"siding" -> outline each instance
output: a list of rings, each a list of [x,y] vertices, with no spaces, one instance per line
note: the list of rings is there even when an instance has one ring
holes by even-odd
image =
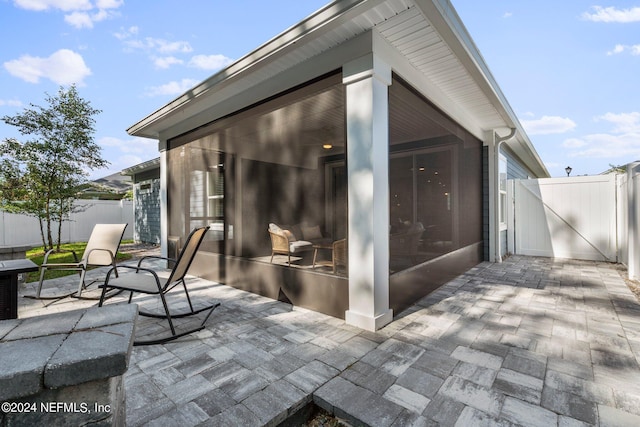
[[[518,179],[527,179],[536,176],[506,147],[501,147],[501,153],[507,160],[507,180]],[[507,253],[508,241],[507,230],[505,230],[500,232],[500,242],[501,256],[505,256]]]
[[[507,179],[527,179],[536,176],[527,168],[522,164],[520,160],[507,149],[503,148],[501,150],[501,154],[507,158]]]
[[[489,250],[489,160],[488,147],[484,145],[483,150],[482,166],[483,170],[483,244],[484,261],[488,261],[490,253]],[[507,179],[525,179],[535,176],[509,149],[503,146],[500,153],[505,156],[507,160]],[[503,256],[506,255],[507,243],[507,231],[502,231],[500,237],[501,252]]]
[[[149,181],[138,182],[134,184],[135,194],[135,223],[134,238],[136,242],[152,243],[156,244],[160,243],[160,179],[153,179]],[[141,192],[141,186],[151,186]]]

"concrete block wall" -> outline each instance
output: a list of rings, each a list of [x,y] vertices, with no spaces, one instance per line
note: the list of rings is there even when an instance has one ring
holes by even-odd
[[[125,425],[125,396],[122,377],[127,370],[133,342],[137,305],[113,305],[23,319],[0,320],[0,396],[0,425],[24,426],[41,425],[85,425],[102,426]]]

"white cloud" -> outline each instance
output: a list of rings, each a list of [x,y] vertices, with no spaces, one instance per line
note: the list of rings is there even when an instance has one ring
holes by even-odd
[[[614,47],[614,49],[606,53],[610,56],[623,53],[624,52],[629,51],[632,55],[636,56],[640,55],[640,44],[634,45],[623,45],[619,44]]]
[[[556,116],[544,116],[540,119],[522,120],[521,122],[527,133],[531,135],[558,134],[567,132],[572,130],[576,127],[576,123],[572,119]]]
[[[184,64],[184,61],[175,57],[171,56],[167,57],[159,57],[154,59],[154,64],[157,68],[162,69],[166,69],[174,65]]]
[[[611,56],[612,55],[619,54],[625,51],[625,46],[620,44],[617,44],[611,51],[607,52],[607,55]]]
[[[117,173],[125,169],[159,156],[158,147],[158,142],[152,139],[135,137],[129,138],[105,137],[97,138],[97,143],[103,148],[105,153],[109,153],[108,158],[111,163],[108,170],[92,171],[92,179],[93,179],[113,173]]]
[[[20,107],[23,105],[21,101],[15,100],[6,100],[0,99],[0,106],[19,107]]]
[[[122,41],[125,52],[136,52],[140,51],[146,54],[153,63],[156,69],[166,69],[174,65],[184,64],[186,61],[177,56],[190,53],[194,50],[188,41],[170,41],[165,39],[152,37],[138,38],[139,28],[134,26],[127,29],[121,28],[121,31],[113,34],[116,38]]]
[[[103,10],[110,9],[114,9],[118,8],[124,4],[124,0],[97,0],[96,3],[96,7]]]
[[[640,158],[640,133],[619,135],[605,134],[597,134],[587,135],[584,139],[585,144],[584,149],[570,152],[568,156],[575,157],[604,158],[616,158],[627,157]]]
[[[591,12],[583,12],[582,17],[587,20],[596,22],[615,23],[623,23],[640,22],[640,7],[633,7],[629,9],[618,9],[614,7],[608,7],[604,8],[600,6],[591,6]]]
[[[189,43],[184,41],[169,42],[161,39],[147,39],[151,41],[153,46],[158,52],[163,53],[188,53],[193,51],[193,49]]]
[[[503,15],[503,18],[509,18],[513,16],[513,13],[509,12],[505,12]]]
[[[115,35],[124,41],[125,46],[133,50],[143,50],[165,54],[178,53],[189,53],[193,51],[193,49],[189,43],[185,41],[169,41],[158,38],[147,37],[143,40],[137,39],[130,39],[124,34],[120,33]]]
[[[616,133],[640,133],[640,112],[632,112],[630,113],[622,113],[618,114],[614,113],[607,113],[604,115],[596,118],[596,120],[602,120],[607,121],[615,125],[611,132]]]
[[[120,165],[119,171],[139,164],[143,162],[143,160],[140,156],[130,155],[119,156],[116,162],[116,165]]]
[[[135,26],[130,27],[126,29],[121,27],[121,32],[114,33],[114,35],[117,39],[121,40],[125,40],[138,34],[139,32],[139,27]]]
[[[156,96],[175,95],[179,95],[185,92],[195,86],[200,81],[192,79],[183,79],[180,81],[173,81],[163,85],[159,86],[151,87],[146,93],[147,96]]]
[[[197,55],[192,58],[189,63],[189,66],[205,70],[218,70],[230,65],[233,61],[232,59],[220,54],[214,55]]]
[[[15,7],[16,6],[23,9],[35,11],[43,11],[51,9],[56,9],[64,11],[89,10],[93,7],[89,0],[14,0]]]
[[[113,148],[118,150],[123,153],[130,154],[146,154],[158,150],[158,144],[156,140],[136,137],[127,139],[123,139],[112,137],[102,137],[97,140],[98,145],[107,148]]]
[[[91,71],[86,65],[81,55],[68,49],[61,49],[46,58],[36,57],[28,55],[24,55],[17,59],[6,62],[4,64],[5,69],[12,75],[30,83],[39,83],[41,78],[46,78],[60,85],[68,85],[73,84],[84,85],[83,79],[92,74]]]
[[[86,28],[93,28],[94,23],[103,21],[107,19],[111,18],[117,15],[115,12],[109,10],[103,9],[99,9],[96,13],[80,12],[74,12],[71,14],[65,16],[65,22],[66,22],[74,27],[79,29]]]
[[[614,125],[609,133],[600,133],[587,135],[579,139],[572,139],[564,141],[563,146],[570,149],[569,156],[574,157],[607,158],[618,158],[627,157],[640,158],[640,112],[633,112],[629,113],[607,113],[596,118],[596,121],[605,121]]]
[[[89,13],[81,12],[77,11],[65,16],[65,21],[72,26],[79,29],[84,28],[93,28],[93,21]]]
[[[562,146],[566,148],[579,148],[583,147],[588,144],[583,140],[578,138],[572,138],[565,140],[562,144]]]
[[[115,10],[124,4],[124,0],[97,0],[94,5],[88,0],[14,0],[15,6],[24,9],[34,11],[46,11],[50,9],[57,10],[64,12],[70,12],[65,15],[64,20],[70,25],[78,29],[87,28],[93,28],[94,24],[117,15]]]

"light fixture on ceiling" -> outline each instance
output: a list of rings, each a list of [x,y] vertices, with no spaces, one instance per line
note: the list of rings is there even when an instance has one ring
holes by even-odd
[[[328,150],[334,147],[333,146],[333,145],[328,143],[327,144],[323,144],[323,149]]]

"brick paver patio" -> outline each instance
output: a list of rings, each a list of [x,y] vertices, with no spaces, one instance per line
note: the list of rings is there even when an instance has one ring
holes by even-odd
[[[220,425],[276,425],[312,402],[355,425],[388,426],[476,425],[523,426],[640,425],[640,305],[621,278],[619,265],[594,262],[513,256],[500,264],[483,263],[438,289],[403,313],[396,313],[396,321],[376,333],[362,331],[334,318],[196,278],[190,280],[194,301],[221,301],[204,331],[165,345],[134,347],[126,379],[127,425],[173,426]],[[96,302],[67,299],[44,308],[40,302],[21,298],[20,317],[84,307]],[[139,319],[136,334],[147,336],[166,331],[166,321]],[[140,303],[153,309],[158,303],[139,299]],[[125,302],[124,297],[116,297],[108,303]],[[56,279],[64,289],[67,279]],[[26,292],[33,292],[34,284],[28,284]]]

